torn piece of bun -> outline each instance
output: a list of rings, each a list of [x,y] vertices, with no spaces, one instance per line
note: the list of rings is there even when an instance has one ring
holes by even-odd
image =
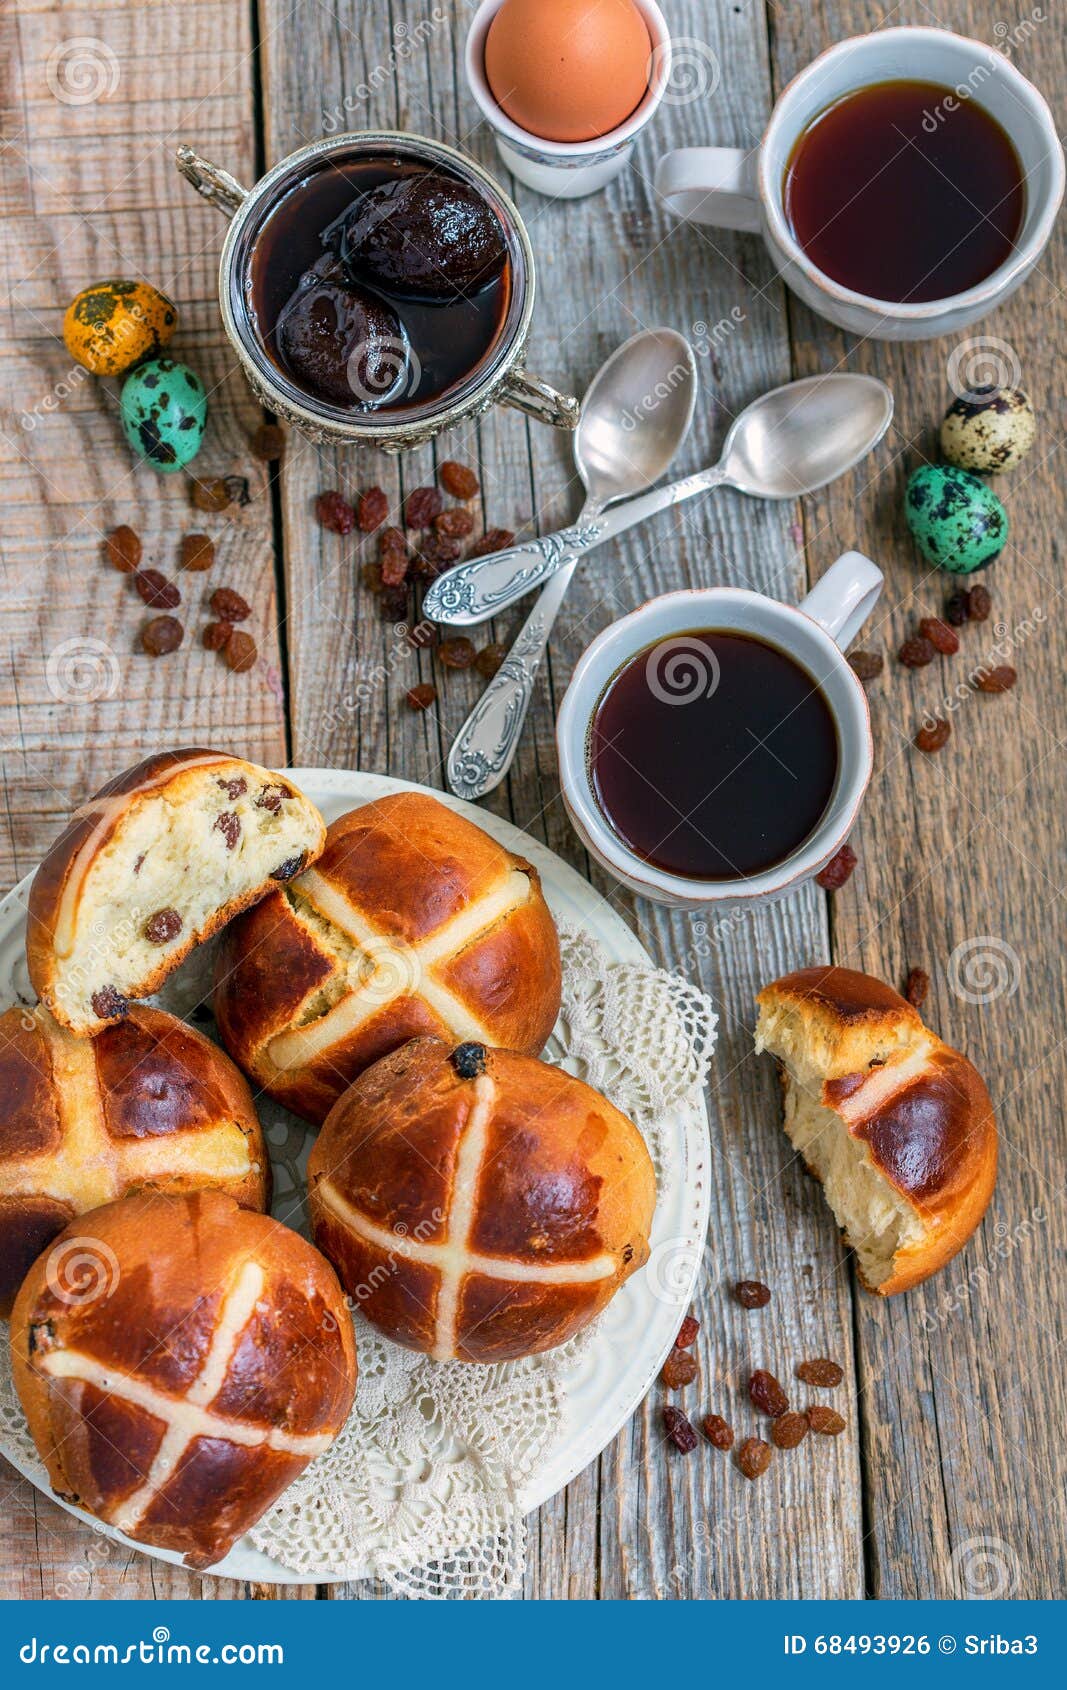
[[[766,986],[758,995],[757,1049],[778,1057],[783,1085],[785,1132],[819,1181],[868,1289],[885,1297],[912,1288],[946,1264],[974,1234],[992,1194],[996,1175],[997,1135],[993,1109],[986,1087],[973,1065],[926,1027],[915,1008],[880,980],[852,970],[822,966],[795,971]]]

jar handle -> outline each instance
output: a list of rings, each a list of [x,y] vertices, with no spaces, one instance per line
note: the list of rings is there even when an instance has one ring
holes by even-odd
[[[231,219],[249,193],[232,175],[199,155],[189,146],[182,144],[176,149],[175,158],[178,169],[200,195]]]
[[[576,428],[580,414],[580,403],[576,398],[563,394],[523,369],[516,367],[509,371],[503,382],[499,395],[501,402],[519,410],[541,421],[562,429],[571,430]]]

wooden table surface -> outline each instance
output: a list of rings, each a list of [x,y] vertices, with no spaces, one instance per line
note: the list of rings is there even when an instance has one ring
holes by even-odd
[[[1065,1583],[1063,1270],[1067,1243],[1062,1122],[1067,1070],[1063,928],[1067,627],[1062,594],[1064,496],[1056,459],[1066,415],[1056,358],[1066,321],[1063,239],[1056,239],[1023,293],[979,328],[1016,356],[1041,420],[1036,450],[1003,484],[1012,538],[987,579],[1020,679],[1010,697],[965,696],[946,753],[924,759],[909,744],[922,713],[967,674],[961,658],[912,674],[889,657],[920,615],[937,611],[946,583],[922,567],[904,528],[905,473],[934,452],[953,340],[908,347],[858,342],[819,321],[783,289],[757,239],[677,226],[655,202],[649,185],[657,151],[682,144],[755,144],[777,90],[821,48],[882,23],[938,22],[1006,48],[1056,105],[1067,92],[1067,38],[1053,8],[1010,38],[994,2],[896,5],[665,0],[688,75],[641,140],[633,169],[592,200],[556,204],[515,188],[538,257],[539,292],[528,362],[543,377],[579,394],[607,353],[642,325],[673,324],[698,347],[702,394],[679,472],[713,462],[732,415],[764,389],[803,374],[849,367],[886,378],[896,394],[896,421],[878,452],[855,473],[795,507],[756,504],[722,491],[628,535],[588,563],[572,584],[511,778],[488,802],[586,872],[657,957],[698,979],[715,1000],[722,1023],[709,1097],[715,1176],[701,1315],[699,1410],[740,1411],[740,1380],[753,1364],[787,1372],[796,1356],[828,1353],[846,1365],[847,1432],[779,1460],[755,1486],[710,1448],[685,1459],[663,1445],[658,1387],[602,1457],[531,1521],[526,1590],[531,1597],[801,1597],[1062,1596]],[[403,460],[340,453],[291,438],[280,474],[269,476],[248,452],[260,415],[224,341],[215,298],[223,221],[176,176],[173,148],[184,140],[244,180],[324,131],[392,126],[442,137],[501,171],[462,76],[463,38],[473,5],[430,0],[173,0],[17,1],[3,12],[2,295],[2,881],[9,885],[31,868],[76,803],[147,750],[182,742],[222,746],[264,762],[365,768],[441,786],[444,753],[482,684],[398,643],[360,579],[360,549],[315,525],[314,494],[380,483],[395,504],[446,456],[477,466],[487,524],[547,532],[571,518],[580,500],[567,437],[502,410]],[[877,769],[854,837],[860,867],[832,900],[812,884],[782,902],[715,925],[633,900],[589,866],[559,802],[552,719],[575,660],[600,628],[654,594],[683,585],[742,584],[795,600],[849,546],[868,551],[886,571],[887,591],[863,642],[889,659],[871,694]],[[772,1064],[752,1056],[753,993],[786,968],[831,959],[901,982],[911,965],[930,971],[929,1021],[980,1065],[997,1106],[1003,1140],[999,1190],[978,1238],[937,1281],[884,1305],[861,1290],[824,1204],[782,1136]],[[119,434],[116,385],[82,377],[60,340],[63,306],[83,284],[108,275],[144,276],[177,299],[183,316],[173,349],[205,377],[213,413],[198,469],[250,477],[251,503],[223,517],[192,513],[186,481],[134,465]],[[373,1585],[270,1591],[179,1571],[99,1539],[5,1467],[0,1516],[5,1592],[30,1596],[373,1597]],[[135,648],[142,606],[101,557],[102,535],[121,522],[143,535],[147,560],[173,576],[181,534],[207,528],[219,548],[212,577],[184,577],[189,634],[179,654],[154,661]],[[260,665],[236,676],[198,646],[203,581],[233,584],[252,602]],[[725,1289],[737,1275],[763,1277],[776,1291],[771,1317],[745,1316]],[[439,708],[419,716],[402,706],[405,688],[430,677],[440,688]],[[995,639],[992,623],[964,634],[975,658]]]

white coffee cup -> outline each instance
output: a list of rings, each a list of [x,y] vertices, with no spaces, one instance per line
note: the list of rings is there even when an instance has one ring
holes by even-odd
[[[893,27],[843,41],[824,52],[786,86],[775,105],[760,145],[750,152],[729,148],[682,149],[660,159],[655,182],[658,195],[675,214],[694,223],[761,232],[775,263],[791,289],[816,312],[856,334],[887,340],[923,340],[970,326],[1013,294],[1037,263],[1049,239],[1064,192],[1064,156],[1053,118],[1045,99],[999,49],[935,27]],[[873,84],[896,79],[926,80],[952,88],[954,99],[976,99],[1007,131],[1018,153],[1026,181],[1026,206],[1022,231],[1009,258],[981,283],[945,299],[908,304],[877,299],[840,285],[816,267],[790,231],[782,200],[786,166],[795,141],[819,113],[844,95]]]
[[[592,856],[616,879],[652,901],[683,908],[732,907],[782,896],[820,871],[846,841],[873,770],[873,749],[865,690],[842,653],[873,609],[881,591],[883,575],[869,559],[854,550],[839,558],[797,608],[749,590],[725,587],[679,591],[653,599],[606,628],[585,651],[576,668],[560,708],[556,729],[562,796],[573,826]],[[589,740],[598,705],[609,683],[637,654],[707,628],[751,634],[787,653],[817,682],[833,716],[838,736],[838,770],[827,809],[813,832],[783,861],[749,878],[718,881],[686,878],[660,869],[632,851],[614,830],[596,798],[589,762]]]

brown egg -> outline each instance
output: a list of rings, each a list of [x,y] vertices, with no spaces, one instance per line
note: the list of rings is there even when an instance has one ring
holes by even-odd
[[[514,123],[543,139],[562,142],[587,141],[609,133],[629,118],[646,94],[652,45],[646,24],[633,0],[505,0],[490,26],[485,47],[485,71],[494,97]]]

